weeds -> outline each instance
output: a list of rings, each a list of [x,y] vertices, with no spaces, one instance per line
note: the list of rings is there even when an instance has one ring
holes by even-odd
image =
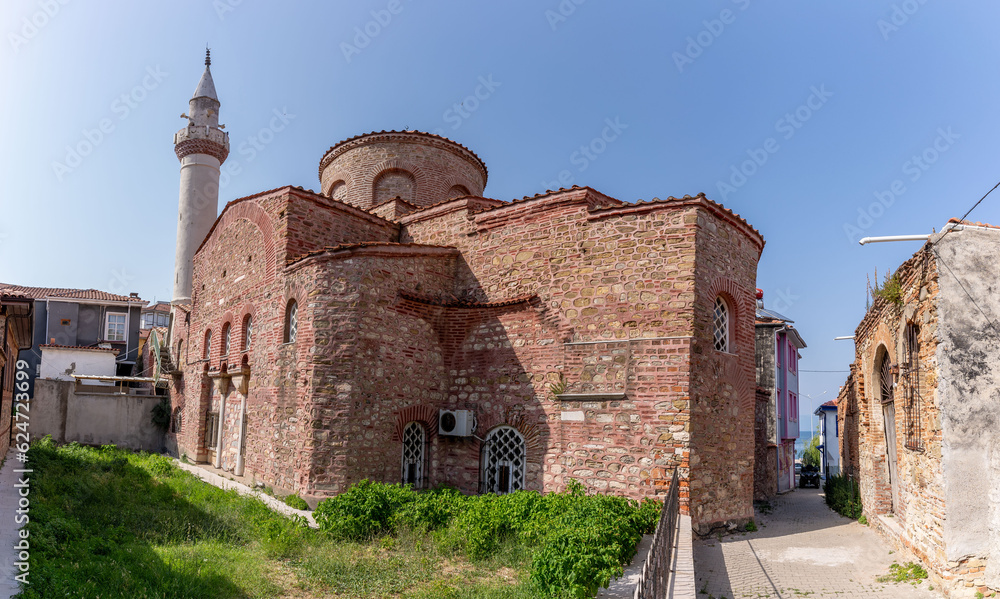
[[[894,582],[919,581],[928,577],[927,571],[920,565],[914,562],[909,562],[902,566],[895,562],[890,565],[890,573],[877,578],[877,582]]]

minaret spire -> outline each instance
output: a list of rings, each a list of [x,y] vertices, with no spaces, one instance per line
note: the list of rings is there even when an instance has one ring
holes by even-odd
[[[192,284],[193,256],[217,218],[220,170],[229,153],[229,135],[219,127],[219,102],[210,70],[210,50],[206,47],[205,70],[190,102],[188,113],[181,116],[188,120],[188,124],[174,135],[175,152],[181,163],[179,207],[173,300],[174,304],[190,303],[192,299]]]

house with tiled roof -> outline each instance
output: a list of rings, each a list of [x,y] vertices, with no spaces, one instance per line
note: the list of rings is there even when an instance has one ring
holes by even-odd
[[[952,219],[940,232],[920,237],[924,245],[892,273],[877,281],[870,307],[854,332],[855,354],[848,379],[836,399],[841,437],[841,470],[859,482],[864,513],[869,523],[892,542],[915,552],[938,585],[963,598],[977,592],[987,595],[1000,588],[1000,438],[997,434],[1000,394],[1000,298],[998,291],[1000,244],[1000,228],[988,224]]]
[[[68,379],[72,374],[131,375],[138,354],[140,313],[146,302],[135,294],[123,295],[92,289],[79,289],[24,286],[0,282],[0,294],[17,294],[32,301],[34,317],[29,345],[21,348],[20,356],[30,367],[32,391],[35,378],[41,376]]]
[[[552,190],[508,202],[484,196],[489,171],[480,156],[450,139],[417,131],[379,131],[356,136],[334,145],[320,158],[318,192],[287,185],[228,202],[218,216],[203,191],[218,189],[219,167],[228,156],[228,137],[218,126],[219,99],[202,85],[189,105],[192,124],[175,135],[175,149],[182,167],[173,325],[168,337],[174,424],[170,437],[180,454],[315,502],[364,479],[408,483],[420,488],[449,484],[467,493],[506,493],[518,490],[560,491],[574,479],[597,491],[639,498],[664,494],[674,471],[679,471],[681,505],[699,532],[742,526],[752,518],[754,385],[754,288],[764,238],[740,216],[702,194],[628,203],[585,186]]]

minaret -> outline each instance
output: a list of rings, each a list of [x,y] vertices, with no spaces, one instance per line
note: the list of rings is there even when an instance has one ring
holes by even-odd
[[[179,213],[175,261],[175,276],[172,304],[191,303],[193,256],[216,220],[218,211],[220,168],[228,156],[229,150],[228,134],[219,127],[219,102],[210,70],[210,51],[206,49],[205,70],[189,104],[188,115],[180,115],[188,120],[188,125],[174,135],[175,152],[181,163],[180,174]]]

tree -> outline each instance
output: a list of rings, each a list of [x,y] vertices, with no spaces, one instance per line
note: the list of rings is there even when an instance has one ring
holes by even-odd
[[[812,438],[808,446],[803,451],[802,461],[804,468],[810,467],[819,468],[821,461],[821,454],[818,446],[820,443],[821,439],[819,435],[812,436]]]

